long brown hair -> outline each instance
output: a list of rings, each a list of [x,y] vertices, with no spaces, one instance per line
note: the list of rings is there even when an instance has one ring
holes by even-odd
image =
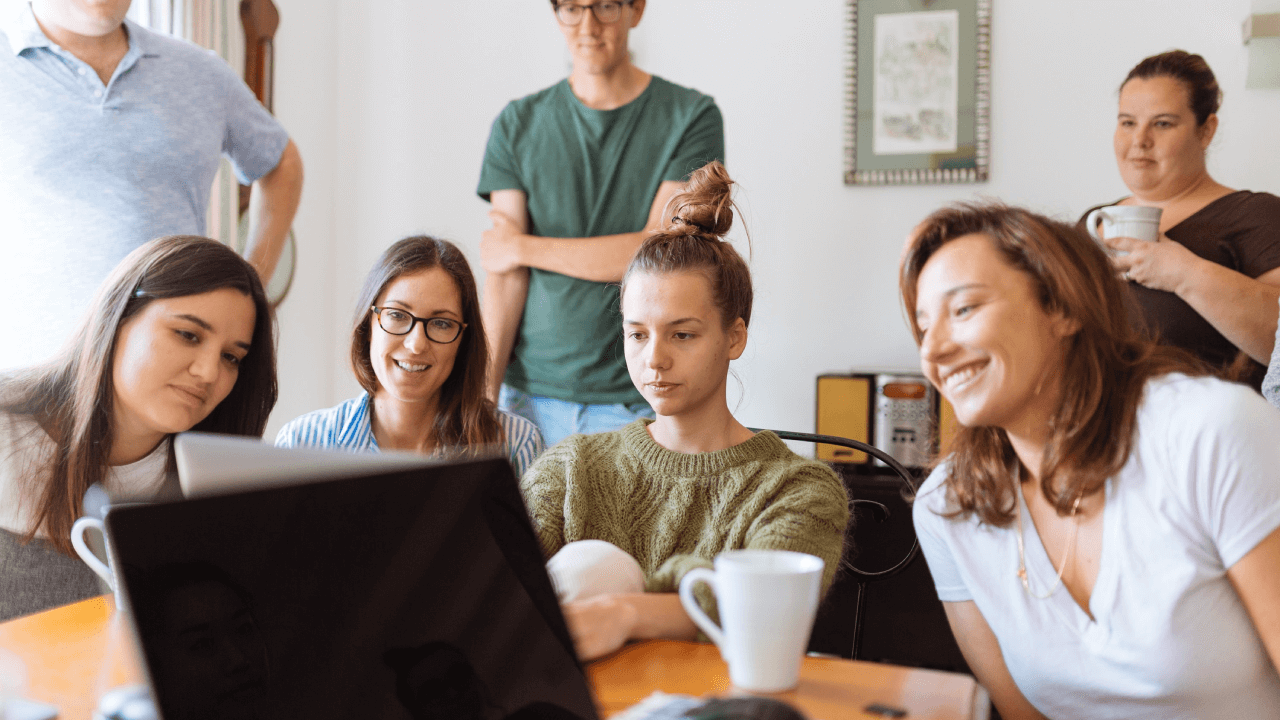
[[[1157,345],[1144,338],[1131,320],[1129,302],[1105,252],[1079,228],[1025,210],[994,204],[959,204],[936,211],[919,226],[906,251],[900,271],[900,293],[917,345],[923,337],[915,316],[919,275],[930,258],[946,243],[966,235],[979,234],[987,237],[1010,265],[1031,277],[1043,310],[1077,322],[1079,330],[1067,340],[1058,374],[1062,387],[1061,405],[1050,421],[1051,434],[1038,473],[1043,494],[1061,516],[1068,514],[1077,498],[1097,492],[1128,461],[1136,429],[1137,412],[1147,380],[1166,373],[1206,374],[1206,368],[1184,351]],[[1013,478],[1020,465],[1004,430],[994,427],[964,427],[954,439],[948,463],[948,497],[958,516],[975,512],[984,523],[1003,527],[1012,521],[1016,500]]]
[[[628,279],[635,273],[662,274],[691,271],[704,273],[710,283],[712,297],[721,314],[723,325],[726,329],[739,318],[749,327],[753,298],[751,275],[746,262],[733,246],[723,239],[733,224],[735,206],[731,198],[733,182],[720,161],[713,161],[692,173],[684,190],[669,201],[666,212],[672,212],[671,222],[665,229],[649,235],[638,249],[629,264],[622,282],[623,295]]]
[[[36,470],[31,488],[39,488],[36,521],[25,538],[30,541],[42,526],[55,548],[68,555],[74,554],[69,536],[88,488],[106,478],[113,437],[111,422],[114,400],[113,363],[120,327],[155,300],[196,295],[226,288],[236,289],[252,299],[256,313],[251,349],[240,364],[237,380],[228,396],[191,430],[260,437],[277,398],[273,314],[255,269],[231,249],[216,241],[198,236],[168,236],[148,242],[127,255],[100,287],[76,334],[53,361],[0,380],[1,411],[32,417],[55,443],[50,465]]]
[[[379,387],[371,361],[370,348],[374,318],[370,308],[390,283],[403,275],[439,268],[452,278],[458,288],[462,303],[462,321],[467,325],[458,341],[460,345],[451,373],[440,389],[441,395],[433,430],[437,446],[478,452],[482,446],[499,442],[503,435],[493,403],[485,397],[485,376],[488,360],[488,352],[475,281],[468,262],[460,250],[448,241],[427,236],[414,236],[400,240],[386,250],[368,274],[358,299],[352,321],[350,358],[357,381],[371,396]]]

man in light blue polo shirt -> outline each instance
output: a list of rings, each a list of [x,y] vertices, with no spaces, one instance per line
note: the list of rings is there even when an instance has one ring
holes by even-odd
[[[97,286],[126,254],[152,238],[172,234],[204,234],[212,182],[222,156],[228,157],[241,183],[254,185],[250,213],[250,243],[246,253],[263,278],[270,278],[297,207],[302,181],[301,159],[289,136],[221,57],[187,42],[159,34],[124,19],[131,0],[34,0],[12,16],[0,18],[0,369],[28,365],[48,358],[71,333]]]

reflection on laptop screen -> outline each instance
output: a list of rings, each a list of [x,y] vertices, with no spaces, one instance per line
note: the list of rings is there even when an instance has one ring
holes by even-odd
[[[127,603],[132,612],[160,711],[167,720],[194,718],[333,718],[588,719],[596,716],[583,671],[578,664],[508,462],[498,458],[147,506],[124,507],[109,513],[108,522]]]

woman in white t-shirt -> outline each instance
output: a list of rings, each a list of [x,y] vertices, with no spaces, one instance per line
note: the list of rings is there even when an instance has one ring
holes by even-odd
[[[0,621],[100,593],[96,577],[75,555],[70,542],[70,527],[82,513],[82,501],[89,486],[100,484],[113,501],[151,499],[175,492],[169,441],[174,433],[191,430],[260,436],[277,396],[272,313],[255,270],[231,249],[211,239],[172,235],[145,244],[126,257],[101,286],[79,330],[62,354],[46,365],[0,379]],[[40,314],[41,307],[10,309]],[[49,317],[51,325],[66,322],[67,318]]]
[[[913,513],[918,534],[950,623],[965,657],[1004,718],[1280,718],[1280,481],[1280,414],[1249,388],[1208,377],[1190,356],[1143,341],[1131,330],[1124,291],[1102,250],[1076,228],[1031,213],[998,205],[965,205],[938,210],[914,231],[901,268],[901,291],[920,350],[923,371],[951,403],[963,428],[918,494]]]

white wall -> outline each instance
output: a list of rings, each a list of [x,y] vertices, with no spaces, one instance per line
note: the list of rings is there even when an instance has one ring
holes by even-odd
[[[298,263],[290,294],[278,309],[280,397],[265,436],[272,440],[281,424],[305,412],[333,404],[335,377],[345,372],[335,349],[344,335],[335,329],[334,316],[346,312],[345,298],[331,291],[332,280],[337,273],[335,225],[337,198],[348,186],[337,165],[338,131],[339,3],[335,0],[275,0],[282,19],[276,38],[275,112],[303,154],[305,178],[304,190],[294,229],[298,244]]]
[[[1089,205],[1124,195],[1110,149],[1117,86],[1129,68],[1144,56],[1178,46],[1205,55],[1226,91],[1221,129],[1211,153],[1211,172],[1229,186],[1280,193],[1280,175],[1272,166],[1280,154],[1280,90],[1244,90],[1245,53],[1239,30],[1250,0],[994,0],[991,181],[973,186],[847,187],[841,183],[846,11],[845,0],[653,0],[633,38],[636,60],[643,68],[715,96],[726,117],[728,163],[752,234],[757,302],[750,347],[736,368],[746,387],[738,415],[745,423],[797,429],[812,428],[814,377],[821,372],[861,366],[914,367],[917,358],[896,297],[896,265],[902,239],[912,225],[941,203],[978,195],[996,197],[1072,220]],[[346,322],[363,275],[386,245],[409,233],[426,231],[457,241],[478,269],[478,242],[488,206],[473,195],[489,125],[505,102],[556,82],[567,73],[567,53],[545,0],[275,0],[281,9],[276,110],[298,142],[307,164],[307,184],[297,225],[302,257],[298,282],[281,312],[281,400],[268,433],[300,412],[333,404],[356,391],[345,362]]]

